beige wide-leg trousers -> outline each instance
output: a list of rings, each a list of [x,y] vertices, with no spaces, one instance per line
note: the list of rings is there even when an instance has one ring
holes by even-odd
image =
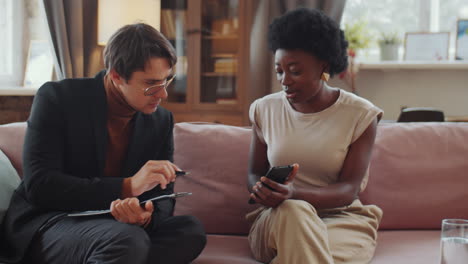
[[[373,205],[363,206],[359,200],[355,200],[350,206],[317,211],[312,205],[307,202],[299,200],[287,200],[275,208],[261,208],[249,214],[247,218],[254,221],[249,234],[249,243],[254,256],[259,262],[274,264],[320,264],[335,263],[358,264],[369,263],[372,258],[376,246],[377,230],[382,214],[381,209]]]

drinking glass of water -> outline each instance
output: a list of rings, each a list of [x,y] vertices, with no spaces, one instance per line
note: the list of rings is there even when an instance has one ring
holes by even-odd
[[[464,264],[468,263],[468,220],[458,219],[445,219],[442,221],[441,240],[441,264]]]

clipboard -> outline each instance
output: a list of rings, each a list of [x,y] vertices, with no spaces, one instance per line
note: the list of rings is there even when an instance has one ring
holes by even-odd
[[[74,217],[89,216],[100,215],[110,213],[111,209],[106,209],[104,210],[92,210],[79,212],[71,213],[67,214],[68,217]],[[159,196],[151,198],[147,200],[140,202],[141,205],[144,205],[146,202],[151,201],[155,201],[164,199],[168,199],[172,198],[173,199],[186,196],[192,195],[192,193],[188,192],[179,192],[171,194]]]

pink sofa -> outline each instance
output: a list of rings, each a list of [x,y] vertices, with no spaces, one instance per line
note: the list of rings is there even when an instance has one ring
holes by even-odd
[[[378,239],[378,246],[372,264],[410,263],[415,264],[439,263],[439,245],[441,220],[445,218],[461,218],[468,219],[468,190],[468,123],[386,123],[379,125],[375,147],[372,156],[369,181],[366,190],[359,196],[364,204],[378,204],[384,212]],[[197,216],[204,224],[208,235],[208,245],[194,264],[229,264],[258,263],[252,258],[248,245],[246,235],[250,227],[244,219],[244,215],[256,207],[247,203],[248,195],[246,184],[246,176],[251,129],[247,128],[211,124],[189,123],[178,123],[175,127],[175,164],[192,173],[179,177],[176,186],[176,191],[189,191],[194,193],[191,197],[178,199],[176,207],[176,214],[189,214]],[[0,126],[0,148],[9,158],[21,175],[21,150],[25,126],[24,122]]]

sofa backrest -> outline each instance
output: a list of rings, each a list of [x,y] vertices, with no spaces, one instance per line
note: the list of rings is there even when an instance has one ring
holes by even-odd
[[[382,208],[384,213],[380,229],[439,229],[443,218],[457,218],[468,219],[468,123],[384,123],[379,125],[375,144],[371,160],[369,181],[366,189],[360,196],[363,204],[375,204]]]
[[[384,213],[380,229],[439,229],[443,218],[459,218],[468,219],[468,187],[468,123],[383,123],[378,126],[377,136],[371,160],[369,183],[360,197],[364,204],[375,204],[381,207]],[[247,204],[248,192],[246,186],[246,177],[251,130],[247,128],[210,124],[178,123],[174,127],[175,147],[175,163],[190,174],[178,178],[175,190],[193,192],[193,196],[177,199],[176,214],[188,214],[197,216],[204,224],[208,233],[235,234],[247,234],[249,227],[243,216],[257,207]],[[0,148],[10,160],[21,176],[21,158],[26,123],[15,123],[0,126]]]
[[[22,150],[26,128],[26,122],[20,122],[16,123],[12,123],[3,125],[0,125],[0,148],[2,151],[8,158],[14,167],[17,171],[19,176],[22,177]]]
[[[468,219],[468,208],[465,203],[468,199],[468,124],[456,123],[384,123],[379,125],[371,161],[369,183],[360,197],[364,204],[376,204],[384,210],[381,229],[439,229],[443,218],[461,218]],[[176,214],[193,214],[206,223],[207,233],[243,234],[249,231],[243,215],[254,208],[243,201],[247,198],[246,175],[250,137],[250,129],[220,125],[205,125],[186,123],[180,123],[175,125],[175,163],[193,174],[179,178],[176,187],[176,191],[191,191],[195,194],[189,199],[179,199],[176,208]]]
[[[247,234],[249,230],[248,225],[244,218],[245,214],[257,208],[248,204],[249,194],[246,185],[248,154],[252,129],[215,124],[176,123],[174,130],[175,149],[174,158],[175,164],[191,174],[179,177],[175,186],[175,191],[185,191],[194,193],[191,197],[178,199],[175,214],[180,215],[187,214],[197,216],[204,225],[207,232],[213,234]]]

